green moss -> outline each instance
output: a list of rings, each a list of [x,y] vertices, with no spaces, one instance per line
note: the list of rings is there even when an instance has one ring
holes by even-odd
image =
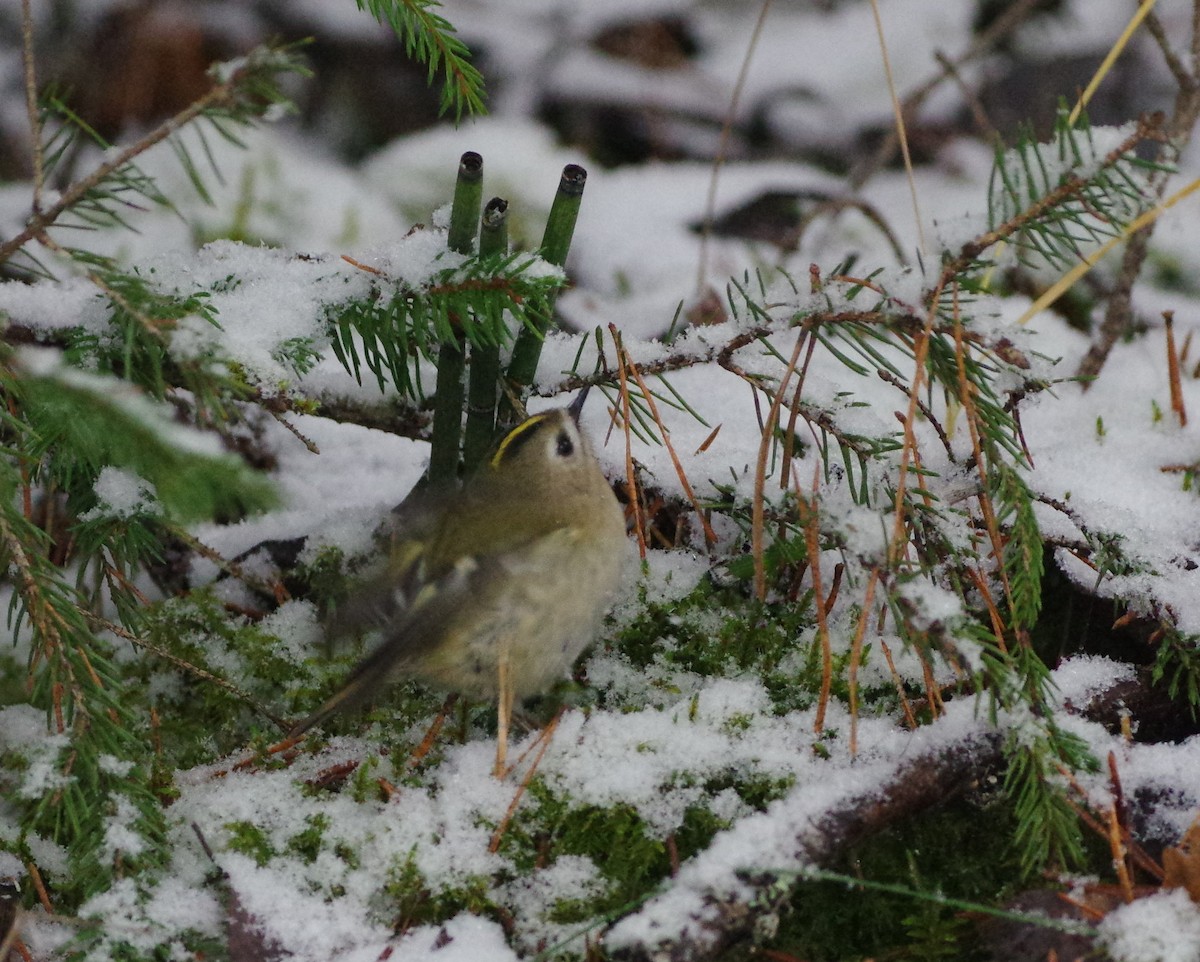
[[[226,823],[224,827],[230,834],[228,849],[252,857],[260,867],[265,865],[278,854],[272,845],[265,831],[247,820]]]
[[[305,864],[310,864],[315,861],[321,850],[324,834],[330,823],[328,817],[322,813],[317,813],[306,817],[307,828],[289,838],[286,844],[286,850],[300,858]]]
[[[873,958],[919,962],[949,959],[967,962],[983,958],[973,941],[973,926],[962,912],[939,901],[942,896],[997,907],[1010,897],[1020,869],[1011,840],[1017,822],[1010,805],[1000,799],[978,802],[963,799],[908,821],[846,852],[836,871],[872,882],[894,884],[911,890],[911,896],[865,888],[850,888],[842,881],[800,882],[771,948],[814,962],[843,962]]]
[[[464,911],[477,915],[496,916],[497,911],[488,894],[492,888],[492,880],[484,877],[473,877],[456,886],[435,890],[431,888],[417,865],[414,852],[410,852],[398,860],[389,871],[381,896],[395,931],[403,931],[416,926],[442,922]]]
[[[721,585],[707,577],[684,598],[663,602],[651,601],[643,588],[638,614],[621,631],[612,644],[638,668],[660,663],[676,669],[709,677],[729,677],[750,673],[760,677],[769,693],[778,714],[812,707],[821,683],[821,650],[815,637],[810,598],[764,604],[747,597],[739,584]],[[846,697],[845,670],[849,655],[835,657],[835,697]]]
[[[672,872],[677,860],[683,861],[705,848],[718,831],[729,826],[700,803],[688,808],[678,829],[667,838],[656,834],[633,807],[622,804],[609,807],[572,804],[571,799],[554,794],[537,778],[529,788],[528,801],[503,836],[500,852],[513,861],[517,874],[527,874],[566,855],[584,856],[595,865],[607,884],[604,896],[585,900],[565,899],[556,904],[551,919],[563,923],[583,921],[621,908],[644,897]]]

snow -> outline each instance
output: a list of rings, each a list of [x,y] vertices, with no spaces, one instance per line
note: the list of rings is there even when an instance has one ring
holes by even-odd
[[[1101,942],[1115,962],[1197,962],[1200,958],[1200,911],[1183,890],[1171,890],[1154,894],[1119,907],[1105,917],[1099,926]]]
[[[93,487],[98,500],[97,506],[80,516],[80,520],[85,521],[105,517],[127,517],[137,514],[158,513],[159,507],[155,498],[154,486],[132,472],[111,465],[102,468]]]
[[[493,741],[474,726],[464,742],[443,736],[436,763],[408,772],[402,751],[432,720],[423,716],[387,732],[388,753],[378,751],[383,723],[277,766],[235,771],[236,755],[173,773],[179,797],[167,811],[175,862],[149,889],[125,878],[80,910],[112,920],[118,937],[148,953],[196,931],[216,937],[230,922],[229,896],[259,940],[298,959],[378,959],[501,960],[530,957],[551,946],[581,957],[585,924],[560,921],[557,902],[604,900],[612,883],[592,857],[568,853],[530,871],[488,846],[530,764],[505,781],[491,777]],[[244,153],[210,140],[225,183],[212,185],[215,203],[135,216],[141,234],[94,233],[94,249],[136,265],[153,288],[182,297],[216,290],[170,334],[175,356],[235,366],[263,397],[386,405],[395,398],[348,375],[329,351],[325,312],[383,283],[418,285],[459,262],[437,228],[406,233],[414,223],[442,224],[459,155],[469,148],[485,156],[485,191],[510,199],[514,240],[535,246],[563,165],[581,159],[533,120],[515,115],[521,91],[510,89],[498,115],[402,138],[354,168],[312,150],[290,131],[252,132]],[[570,808],[634,811],[647,840],[665,845],[701,804],[722,827],[658,894],[603,933],[609,951],[701,933],[715,901],[750,895],[745,870],[796,874],[813,865],[804,844],[830,814],[877,795],[910,760],[993,732],[987,713],[968,698],[951,703],[941,719],[910,733],[886,715],[858,719],[858,753],[849,751],[849,710],[835,699],[817,733],[813,706],[780,711],[755,670],[709,675],[678,665],[676,629],[721,626],[720,613],[674,615],[645,665],[605,644],[649,606],[682,602],[709,573],[710,560],[696,537],[687,548],[653,553],[625,585],[608,633],[584,664],[597,704],[565,712],[539,766],[537,788]],[[1143,289],[1137,300],[1152,329],[1115,349],[1102,376],[1086,391],[1068,380],[1091,341],[1048,312],[1015,329],[1027,298],[981,296],[972,307],[971,330],[1010,339],[1054,385],[1021,407],[1038,521],[1062,569],[1083,588],[1200,636],[1200,515],[1186,469],[1199,460],[1195,426],[1179,426],[1170,409],[1161,309],[1178,309],[1178,340],[1195,327],[1196,293]],[[902,263],[918,244],[906,180],[890,170],[870,181],[862,195],[901,238],[902,258],[869,219],[851,210],[789,252],[714,237],[701,271],[699,234],[712,165],[686,160],[591,172],[559,308],[574,331],[603,330],[605,359],[612,365],[611,323],[639,365],[674,357],[709,357],[734,334],[764,321],[745,314],[665,340],[678,306],[693,306],[702,288],[779,266],[798,283],[770,282],[775,349],[787,355],[799,335],[783,326],[815,304],[866,311],[869,291],[850,300],[851,285],[827,281],[820,300],[808,290],[808,263],[827,271],[850,254],[885,271],[878,279],[896,303],[918,305],[927,277]],[[277,510],[230,524],[199,523],[191,533],[229,559],[268,541],[307,537],[302,562],[332,548],[356,562],[373,557],[380,523],[420,478],[429,454],[425,443],[309,413],[281,415],[319,454],[274,419],[257,426],[281,501]],[[866,4],[842,4],[832,13],[775,7],[755,58],[741,112],[759,108],[794,135],[890,122],[874,26]],[[672,445],[700,498],[754,493],[761,427],[749,385],[710,362],[669,375],[699,418],[659,400]],[[835,563],[850,571],[829,620],[833,655],[850,652],[868,564],[886,556],[892,534],[889,493],[871,464],[865,505],[831,441],[829,473],[818,473],[821,432],[803,425],[793,479],[840,545],[820,558],[826,591]],[[1164,844],[1176,843],[1200,804],[1200,736],[1172,744],[1129,744],[1095,724],[1073,716],[1064,723],[1101,760],[1114,753],[1126,794],[1155,792],[1162,800],[1144,832]],[[1126,962],[1200,960],[1200,911],[1178,890],[1141,898],[1110,913],[1097,928],[1108,952]],[[962,142],[916,176],[928,236],[953,249],[983,229],[990,150]],[[905,396],[874,373],[852,374],[822,350],[804,377],[804,401],[853,436],[898,438]],[[743,9],[712,3],[700,22],[705,53],[682,75],[655,87],[668,104],[719,120],[750,29]],[[882,9],[898,86],[910,89],[934,71],[934,52],[968,45],[970,4],[950,4],[930,18],[925,0],[895,0]],[[533,48],[551,51],[557,32],[582,36],[640,2],[603,7],[526,0],[501,14],[489,3],[446,5],[467,40],[501,21]],[[0,311],[11,323],[51,334],[71,328],[107,332],[103,301],[85,278],[66,276],[53,284],[0,284]],[[0,747],[25,759],[17,797],[37,799],[61,787],[66,736],[46,735],[43,714],[17,705],[0,709]],[[739,157],[722,166],[716,209],[726,211],[768,189],[841,195],[844,181],[803,162]],[[439,924],[416,924],[401,933],[381,890],[407,869],[437,898],[478,888],[509,914],[507,928],[464,907]],[[13,362],[26,372],[103,394],[182,445],[214,454],[216,441],[184,430],[135,394],[113,394],[113,381],[64,367],[55,351],[21,348]],[[624,100],[646,92],[646,72],[579,48],[527,81]],[[932,497],[966,512],[977,492],[963,463],[971,446],[961,417],[947,453],[924,423],[916,425]],[[313,603],[290,599],[259,622],[278,657],[298,670],[321,651],[325,632]],[[1056,699],[1077,709],[1136,670],[1098,655],[1069,658],[1052,673]],[[900,589],[915,628],[951,628],[966,615],[957,593],[915,576]],[[94,518],[155,511],[153,486],[111,466],[96,479]],[[894,676],[877,652],[889,642],[901,678],[922,679],[919,658],[873,620],[859,684],[891,687]],[[582,419],[609,477],[624,477],[627,451],[605,405],[591,402]],[[1196,273],[1195,200],[1168,215],[1154,244]],[[646,481],[669,496],[684,489],[666,446],[637,438],[630,443]],[[310,788],[340,763],[396,786],[390,800]],[[550,394],[579,354],[581,337],[567,333],[548,337],[537,387]],[[119,797],[104,834],[105,856],[141,851],[135,810]],[[334,33],[379,33],[370,20],[307,2],[306,15]],[[1075,26],[1106,45],[1123,18],[1076,4]],[[186,180],[165,145],[142,165],[174,197]],[[67,872],[66,852],[36,835],[26,844],[51,880]],[[213,669],[237,678],[247,659],[197,632]],[[708,785],[741,780],[778,786],[764,807]],[[779,372],[778,359],[753,342],[733,356],[746,372]],[[1119,559],[1100,571],[1082,550],[1117,534]],[[1038,738],[1040,720],[1013,712],[995,724],[1026,739]],[[261,861],[237,843],[239,825],[258,830],[274,855]],[[1107,772],[1079,779],[1094,805],[1112,802]],[[6,235],[20,219],[20,194],[2,190],[0,214]],[[979,536],[965,516],[937,532],[959,547]],[[216,563],[197,558],[188,576],[196,589],[222,576]],[[318,823],[327,826],[312,860],[297,852],[295,840]],[[317,363],[301,372],[281,349],[311,341]],[[0,841],[20,832],[9,802],[0,799]],[[223,880],[205,885],[214,867],[198,847],[193,822],[211,845]],[[1187,410],[1200,412],[1200,380],[1184,375]],[[1046,50],[1073,49],[1079,38],[1047,30]],[[534,732],[514,735],[511,756],[538,749]],[[723,546],[745,537],[728,519],[715,520]],[[1100,155],[1126,134],[1111,128],[1095,134]],[[498,71],[528,72],[499,44]],[[264,244],[214,240],[234,226]],[[165,697],[181,683],[159,674],[149,687]],[[579,370],[590,371],[598,350],[587,335]],[[764,497],[779,506],[785,495],[772,473]],[[957,639],[966,663],[979,665],[977,645]],[[270,560],[258,554],[244,568],[267,577]],[[912,361],[889,349],[884,359],[907,373]],[[531,789],[517,812],[539,811]],[[674,0],[654,10],[691,10]]]

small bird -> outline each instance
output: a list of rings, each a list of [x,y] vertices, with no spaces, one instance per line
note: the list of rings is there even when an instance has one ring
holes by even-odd
[[[473,698],[498,699],[497,777],[505,772],[508,727],[514,702],[544,691],[560,680],[593,637],[620,581],[626,534],[624,514],[577,424],[583,394],[569,407],[532,415],[504,436],[489,459],[456,493],[403,504],[386,572],[349,601],[336,615],[330,631],[341,637],[359,629],[376,629],[384,636],[378,647],[354,670],[344,687],[289,734],[294,738],[340,709],[362,703],[384,684],[406,677]]]

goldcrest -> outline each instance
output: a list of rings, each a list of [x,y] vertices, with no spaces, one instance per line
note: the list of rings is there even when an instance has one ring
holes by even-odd
[[[295,736],[342,708],[363,702],[384,684],[406,676],[447,691],[499,701],[498,770],[502,768],[512,702],[543,692],[563,677],[591,641],[617,587],[625,554],[625,516],[580,430],[577,405],[533,415],[509,432],[477,473],[455,494],[406,506],[385,574],[349,601],[338,614],[332,631],[341,636],[363,628],[380,631],[383,641],[354,671],[345,686],[316,712],[292,729]]]

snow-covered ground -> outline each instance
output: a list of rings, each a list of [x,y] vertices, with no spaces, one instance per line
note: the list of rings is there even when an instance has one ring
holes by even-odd
[[[375,382],[355,383],[324,344],[323,306],[365,292],[369,278],[339,255],[415,280],[429,273],[433,234],[404,234],[447,202],[462,151],[484,155],[486,192],[511,201],[515,233],[536,238],[564,163],[587,162],[529,115],[544,90],[634,100],[654,94],[674,111],[719,124],[747,49],[754,16],[739,4],[674,1],[596,4],[458,2],[444,10],[470,43],[486,38],[500,93],[492,116],[401,138],[355,166],[326,155],[298,129],[268,127],[245,136],[246,150],[212,141],[224,185],[212,184],[215,203],[132,215],[138,233],[96,233],[88,245],[150,271],[164,290],[201,290],[234,273],[242,282],[211,301],[222,327],[183,321],[177,349],[201,353],[212,340],[265,394],[377,404]],[[491,777],[492,743],[482,736],[445,746],[440,764],[413,779],[369,737],[343,736],[277,770],[231,771],[232,757],[177,773],[180,796],[168,810],[176,860],[150,898],[129,878],[82,909],[108,919],[111,938],[189,958],[178,937],[188,929],[216,936],[229,921],[228,892],[277,958],[354,960],[527,958],[549,948],[582,957],[581,923],[559,921],[562,902],[601,900],[609,883],[592,857],[571,854],[531,871],[488,845],[519,787]],[[849,749],[850,711],[836,700],[816,734],[814,705],[779,713],[763,680],[752,673],[705,677],[660,658],[647,668],[602,645],[584,662],[590,683],[617,709],[566,712],[537,770],[548,791],[576,808],[628,806],[653,840],[668,840],[701,802],[723,828],[652,897],[599,936],[610,949],[702,936],[714,906],[754,895],[742,872],[805,869],[803,833],[846,805],[883,792],[906,763],[1024,722],[955,701],[938,721],[911,732],[889,715],[857,719],[857,754]],[[1200,308],[1195,284],[1169,290],[1140,285],[1134,303],[1150,329],[1117,346],[1089,391],[1069,380],[1091,341],[1049,310],[1018,326],[1031,301],[1019,294],[980,302],[981,324],[1021,345],[1055,384],[1022,405],[1021,420],[1044,538],[1067,544],[1114,533],[1135,571],[1101,575],[1066,549],[1055,560],[1076,584],[1153,619],[1169,616],[1182,635],[1200,636],[1200,511],[1183,467],[1200,464],[1200,436],[1172,415],[1162,311],[1175,311],[1175,340],[1189,343]],[[928,280],[914,263],[936,264],[938,239],[970,237],[985,221],[992,150],[964,137],[943,144],[937,162],[916,169],[915,206],[904,173],[888,168],[867,181],[859,196],[898,237],[900,256],[874,223],[853,210],[806,233],[795,252],[718,236],[706,248],[692,225],[703,219],[713,166],[699,159],[590,170],[559,313],[578,331],[617,325],[635,361],[655,360],[678,307],[757,268],[782,268],[807,285],[810,262],[826,273],[852,253],[897,297],[914,296]],[[427,448],[418,442],[308,414],[288,418],[319,454],[276,423],[265,428],[282,507],[235,525],[200,524],[196,536],[229,558],[267,540],[305,536],[355,555],[368,550],[373,528],[421,475]],[[890,122],[891,109],[870,5],[847,2],[830,6],[775,5],[750,65],[741,110],[765,106],[778,136],[806,143],[815,129],[831,139]],[[667,410],[671,441],[702,498],[731,478],[747,492],[761,444],[757,410],[747,383],[713,363],[677,372],[670,382],[700,416]],[[1174,845],[1200,810],[1200,737],[1156,746],[1131,743],[1078,716],[1062,716],[1098,759],[1115,754],[1127,797],[1156,791],[1161,800],[1148,831]],[[936,54],[970,46],[970,4],[885,0],[880,5],[895,80],[902,94],[937,73]],[[1200,907],[1174,891],[1114,911],[1101,924],[1102,941],[1118,960],[1200,960]],[[578,42],[601,25],[650,10],[689,17],[703,53],[671,75],[613,60]],[[396,935],[378,912],[380,890],[404,866],[432,893],[471,891],[508,912],[508,927],[467,912]],[[717,210],[734,208],[765,190],[843,192],[845,182],[825,170],[781,157],[732,159],[719,168]],[[0,315],[38,329],[105,324],[93,289],[82,279],[55,284],[0,286]],[[709,566],[701,546],[651,554],[642,572],[631,541],[627,581],[610,633],[635,617],[638,586],[659,603],[687,595]],[[1077,2],[1035,38],[1039,54],[1108,48],[1125,26],[1125,5]],[[805,389],[832,406],[845,389],[867,402],[859,426],[882,431],[905,398],[873,377],[854,380],[828,356],[814,364]],[[1161,219],[1152,248],[1188,279],[1200,268],[1199,200],[1188,198]],[[1052,673],[1062,702],[1077,705],[1134,674],[1132,667],[1098,656],[1077,656]],[[291,601],[263,624],[296,661],[321,649],[315,610]],[[310,790],[305,783],[344,763],[358,763],[401,787],[386,800]],[[0,748],[43,758],[52,752],[40,713],[19,705],[0,709]],[[609,476],[623,476],[627,453],[603,406],[591,404],[583,418]],[[684,494],[665,446],[634,440],[632,454],[667,495]],[[190,191],[175,155],[164,146],[140,164],[175,199]],[[548,343],[539,386],[550,391],[575,358],[579,341],[563,334]],[[28,184],[0,185],[0,237],[12,236],[29,208]],[[280,362],[275,347],[294,338],[313,338],[323,357],[301,375]],[[731,789],[710,793],[706,783],[759,780],[783,787],[760,812]],[[848,600],[863,584],[849,584],[834,618],[833,653],[849,652],[855,627]],[[260,862],[230,846],[232,825],[253,824],[274,855]],[[281,250],[217,242],[196,253],[193,238],[219,235],[233,223]],[[63,929],[31,917],[25,938],[37,958],[65,938]],[[347,11],[306,4],[315,29],[346,30]],[[326,828],[316,857],[289,851],[290,841],[317,823]],[[950,118],[960,102],[946,84],[927,104],[925,118]],[[1183,364],[1183,403],[1200,413],[1195,351]],[[66,865],[62,851],[38,840],[39,868],[51,878]],[[1096,806],[1109,804],[1108,773],[1079,778]],[[1159,13],[1170,26],[1189,23],[1187,4],[1162,0]],[[198,825],[226,876],[219,887],[191,826]],[[863,686],[891,684],[879,657],[863,667]],[[0,799],[0,844],[18,834],[14,811]],[[920,662],[897,650],[898,671],[920,679]],[[199,560],[191,575],[198,585],[216,578],[216,567]],[[1200,166],[1185,156],[1176,187],[1200,175]],[[712,144],[714,127],[698,125],[697,152]],[[806,485],[817,457],[811,452],[797,470]],[[690,332],[693,347],[725,330]],[[931,443],[926,467],[947,469]],[[512,746],[517,756],[535,743],[536,732]],[[962,423],[955,448],[970,450]]]

